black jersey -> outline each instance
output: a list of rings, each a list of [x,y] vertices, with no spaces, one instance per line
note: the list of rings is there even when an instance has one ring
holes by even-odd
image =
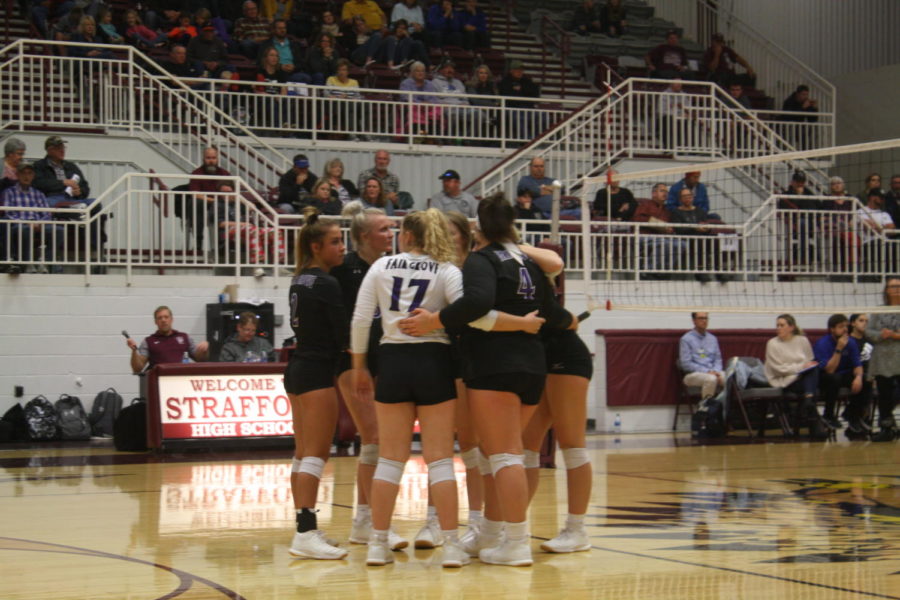
[[[317,267],[304,270],[293,278],[290,289],[290,323],[297,340],[297,346],[294,357],[318,360],[334,360],[349,347],[349,326],[340,287],[336,279]]]
[[[491,244],[469,255],[463,267],[463,297],[441,311],[440,318],[445,327],[460,330],[466,324],[482,316],[492,309],[519,316],[523,316],[536,310],[546,319],[548,328],[563,328],[571,324],[571,315],[553,301],[553,290],[539,266],[526,256],[517,257],[510,250],[499,244]],[[501,373],[546,373],[544,348],[538,336],[524,332],[499,332],[464,329],[460,341],[460,350],[463,362],[463,378],[467,379]]]
[[[361,258],[357,252],[349,252],[345,256],[342,264],[333,268],[330,273],[340,284],[348,326],[348,337],[349,335],[349,325],[352,320],[360,287],[371,265]],[[378,345],[383,333],[380,316],[380,312],[376,311],[370,334],[369,352],[370,360],[377,352]]]

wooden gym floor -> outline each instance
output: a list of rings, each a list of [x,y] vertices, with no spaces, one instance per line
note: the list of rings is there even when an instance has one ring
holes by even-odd
[[[381,569],[364,566],[365,546],[352,546],[346,561],[292,561],[286,552],[293,526],[287,453],[280,451],[152,456],[117,453],[104,443],[0,449],[0,599],[270,599],[461,598],[760,599],[900,599],[900,445],[855,442],[694,445],[688,439],[666,435],[627,435],[619,442],[605,435],[588,438],[596,478],[587,522],[593,545],[591,552],[553,556],[538,550],[539,541],[555,535],[565,517],[565,471],[541,470],[541,487],[530,514],[536,561],[530,569],[473,564],[458,570],[445,570],[431,560],[440,552],[407,550],[396,555],[397,562]],[[333,537],[347,540],[354,496],[355,458],[335,458],[329,462],[321,486],[319,524]],[[396,530],[411,539],[422,522],[426,503],[426,477],[420,457],[414,457],[407,467],[395,521]],[[461,516],[465,516],[465,492],[461,487]]]

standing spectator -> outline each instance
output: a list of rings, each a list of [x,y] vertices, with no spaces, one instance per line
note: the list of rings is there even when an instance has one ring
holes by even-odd
[[[488,31],[486,15],[477,7],[476,0],[463,0],[463,5],[462,9],[458,11],[458,17],[462,38],[462,47],[471,51],[477,48],[490,48],[490,32]]]
[[[571,29],[580,35],[586,35],[590,33],[604,33],[600,6],[596,4],[594,0],[583,0],[583,2],[574,10]]]
[[[199,251],[203,250],[203,243],[206,225],[226,219],[227,215],[222,214],[225,209],[224,202],[218,202],[219,198],[216,194],[220,181],[216,179],[191,179],[188,185],[194,201],[187,206],[183,212],[188,230],[193,229],[195,238],[195,250]],[[203,151],[203,164],[193,171],[191,175],[201,175],[227,177],[231,174],[219,165],[219,154],[216,148],[208,147]]]
[[[683,90],[681,76],[675,76],[666,91],[659,95],[657,121],[657,135],[660,140],[662,150],[668,153],[673,152],[677,147],[689,144],[690,140],[688,134],[689,117],[688,110],[690,103],[690,98]]]
[[[236,332],[227,339],[220,350],[218,360],[220,362],[241,362],[246,363],[273,362],[277,360],[275,351],[270,341],[257,335],[259,319],[251,310],[240,313],[236,327]]]
[[[309,70],[312,75],[312,81],[314,85],[323,85],[326,81],[337,73],[338,64],[341,58],[340,52],[336,46],[334,38],[328,33],[322,33],[316,40],[313,46],[309,51],[308,56],[308,60]]]
[[[705,213],[709,213],[710,209],[710,203],[708,193],[705,185],[700,181],[701,173],[693,171],[685,173],[685,177],[670,188],[666,202],[666,208],[670,211],[675,210],[679,204],[680,194],[681,190],[686,188],[693,193],[693,205],[700,209]]]
[[[870,193],[873,189],[883,196],[885,193],[881,186],[881,176],[878,172],[873,172],[868,174],[865,180],[865,188],[856,196],[864,206],[867,202]]]
[[[424,44],[410,35],[408,23],[403,19],[393,22],[394,35],[386,37],[382,42],[383,46],[382,56],[391,69],[400,69],[411,62],[417,61],[428,64],[428,55]]]
[[[793,113],[782,115],[782,120],[786,123],[794,123],[798,125],[786,125],[787,131],[785,137],[796,145],[799,150],[809,149],[815,142],[815,137],[802,125],[806,123],[814,123],[818,121],[817,101],[809,97],[809,87],[805,85],[799,85],[793,93],[783,101],[782,111]]]
[[[445,213],[452,211],[458,212],[469,218],[476,218],[478,202],[473,195],[461,189],[460,175],[457,171],[450,169],[441,174],[439,178],[442,182],[442,191],[438,192],[428,200],[427,208],[435,208]]]
[[[649,51],[645,58],[645,62],[650,72],[651,77],[666,79],[678,77],[685,79],[692,79],[694,75],[690,72],[686,50],[680,44],[678,31],[670,30],[667,34],[665,43],[657,46]]]
[[[298,212],[295,208],[301,200],[301,192],[307,195],[311,193],[318,177],[309,170],[310,164],[308,157],[304,154],[298,154],[293,157],[293,167],[281,176],[279,182],[279,202],[278,207],[290,213]]]
[[[408,209],[412,207],[412,197],[406,192],[401,192],[399,179],[396,175],[388,170],[391,159],[389,152],[385,150],[378,150],[374,156],[375,167],[362,171],[358,177],[357,186],[362,193],[367,181],[371,178],[377,179],[384,190],[384,194],[392,208]]]
[[[233,33],[233,38],[240,48],[242,54],[253,60],[257,59],[261,45],[269,38],[270,28],[269,21],[260,16],[257,4],[251,0],[246,0],[242,6],[243,16],[235,21]]]
[[[865,407],[859,406],[863,389],[863,368],[857,341],[848,334],[848,318],[842,314],[834,314],[829,317],[827,324],[829,333],[816,341],[813,347],[815,358],[819,366],[819,385],[825,404],[823,419],[832,429],[840,429],[840,422],[834,412],[839,392],[842,387],[850,388],[850,398],[848,412],[861,415]]]
[[[213,79],[230,78],[230,74],[234,72],[234,67],[228,64],[228,52],[225,42],[218,38],[215,27],[211,25],[204,25],[199,35],[191,39],[187,47],[187,60],[193,63],[199,63],[203,65],[206,76]]]
[[[890,185],[890,189],[885,195],[885,209],[892,217],[895,224],[900,224],[900,174],[894,174],[891,178]]]
[[[541,157],[537,156],[532,158],[529,164],[529,175],[523,176],[516,185],[517,193],[522,190],[530,190],[534,195],[533,204],[540,210],[544,218],[550,218],[552,210],[553,194],[553,179],[545,175],[545,160]]]
[[[501,96],[510,96],[520,98],[540,98],[540,86],[532,79],[524,74],[524,66],[521,60],[515,59],[510,62],[508,73],[501,80],[498,87]],[[507,110],[508,126],[507,135],[514,139],[529,140],[537,134],[536,127],[539,116],[530,114],[528,110]],[[505,105],[510,109],[532,109],[537,105],[533,100],[508,100]]]
[[[278,54],[278,67],[280,71],[284,72],[288,81],[307,84],[314,81],[309,74],[305,73],[302,67],[304,63],[304,50],[299,43],[288,38],[288,30],[286,21],[280,18],[272,23],[271,37],[263,43],[260,49],[260,57],[264,55],[269,48],[274,48]],[[316,84],[325,83],[323,79]]]
[[[597,192],[594,199],[593,206],[594,216],[607,216],[616,221],[631,221],[638,204],[631,191],[627,188],[620,187],[619,182],[614,176],[618,174],[614,169],[608,169],[607,174],[607,186]],[[607,215],[607,205],[611,206],[611,213]]]
[[[403,0],[396,3],[393,7],[390,20],[392,26],[396,27],[398,21],[402,20],[407,21],[409,32],[413,38],[419,41],[425,41],[425,31],[426,23],[424,11],[417,0]]]
[[[601,16],[602,32],[613,37],[618,37],[624,34],[627,26],[626,18],[626,10],[621,1],[622,0],[607,0],[606,4],[601,10]]]
[[[717,338],[708,331],[709,317],[708,312],[691,312],[694,328],[686,333],[680,338],[679,347],[679,365],[684,374],[683,382],[685,386],[701,387],[701,399],[705,400],[714,396],[725,386],[722,356]]]
[[[20,139],[13,137],[9,137],[4,144],[4,158],[2,178],[0,181],[0,192],[13,185],[18,181],[17,168],[20,163],[24,158],[26,147],[24,143]]]
[[[896,395],[900,389],[900,312],[896,311],[900,303],[900,279],[896,276],[887,276],[884,286],[883,295],[885,305],[891,307],[891,312],[871,313],[865,336],[874,346],[869,364],[869,377],[874,378],[878,393],[879,424],[880,431],[872,435],[872,440],[878,442],[887,442],[897,438],[900,433],[893,415],[896,404]]]
[[[826,231],[831,242],[831,251],[830,255],[834,271],[847,271],[856,261],[858,244],[859,240],[852,228],[853,212],[855,208],[852,196],[846,192],[844,180],[838,176],[832,176],[829,181],[829,194],[832,198],[824,202],[823,208],[830,213],[825,217]]]
[[[357,188],[350,180],[344,178],[344,165],[340,158],[334,158],[325,163],[323,178],[331,185],[331,193],[333,197],[340,201],[342,206],[345,206],[360,194]]]
[[[28,262],[32,261],[32,251],[36,234],[46,247],[54,246],[54,255],[40,257],[48,262],[62,258],[64,238],[63,226],[50,223],[51,215],[47,210],[23,210],[21,211],[0,211],[0,219],[21,222],[2,225],[3,232],[9,234],[9,260]],[[30,163],[19,161],[16,168],[17,180],[12,186],[6,188],[0,196],[0,206],[8,208],[16,207],[34,209],[49,209],[47,199],[43,193],[32,185],[35,175],[35,169]],[[25,270],[30,273],[47,272],[44,266],[29,265]],[[11,275],[18,275],[23,268],[18,265],[11,265],[6,271]],[[50,269],[55,273],[61,272],[61,267],[55,266]],[[4,247],[0,248],[3,252],[7,251],[5,242]]]
[[[386,18],[382,10],[374,0],[347,0],[342,7],[341,19],[345,24],[350,25],[355,17],[361,17],[364,21],[369,29],[376,32],[386,28],[387,24]]]
[[[748,110],[752,110],[752,106],[749,98],[743,94],[743,86],[739,83],[731,83],[728,87],[728,92],[737,104]]]
[[[360,199],[366,209],[372,207],[382,209],[387,216],[393,216],[394,212],[394,206],[388,198],[382,186],[381,180],[375,177],[369,177],[363,184]]]
[[[426,18],[427,35],[430,47],[439,48],[446,46],[462,46],[461,26],[458,13],[454,10],[452,0],[441,0],[429,8]]]
[[[707,73],[707,78],[722,87],[726,87],[733,83],[745,83],[751,86],[755,80],[756,73],[746,60],[735,52],[732,48],[726,45],[724,35],[715,32],[712,37],[710,46],[706,51],[703,58],[703,70]],[[746,69],[746,77],[742,77],[740,82],[735,71],[735,64],[739,64]]]
[[[208,356],[208,342],[195,343],[188,334],[172,329],[173,318],[171,310],[166,306],[160,306],[153,313],[157,331],[144,339],[139,347],[130,337],[125,341],[131,350],[131,366],[134,373],[140,373],[147,365],[151,368],[159,364],[174,363],[181,363],[185,354],[197,361],[205,361]]]

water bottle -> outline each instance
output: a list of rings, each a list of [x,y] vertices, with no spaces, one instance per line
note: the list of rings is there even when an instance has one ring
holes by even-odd
[[[616,412],[614,419],[613,426],[613,430],[616,435],[621,434],[622,426],[622,420],[620,414]]]
[[[182,363],[190,363],[191,361],[188,352],[184,352],[183,355],[182,359]]]

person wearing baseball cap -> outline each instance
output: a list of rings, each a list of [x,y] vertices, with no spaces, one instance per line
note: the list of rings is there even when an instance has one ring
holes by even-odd
[[[724,87],[733,82],[751,85],[755,82],[756,73],[747,61],[726,44],[724,36],[720,33],[714,33],[711,38],[711,44],[705,53],[702,61],[703,69],[707,74],[708,79]],[[746,75],[736,76],[735,67],[736,63],[740,65],[746,70]]]
[[[710,213],[710,202],[706,186],[700,182],[701,173],[699,171],[685,172],[685,178],[670,187],[665,207],[671,212],[677,209],[680,204],[680,194],[681,190],[686,188],[693,192],[693,205],[700,209],[705,213]]]
[[[55,207],[58,203],[76,200],[90,204],[94,199],[89,199],[90,189],[88,182],[80,168],[74,163],[65,159],[67,142],[60,135],[52,135],[46,139],[44,145],[46,152],[46,157],[34,163],[35,177],[34,186],[44,194],[50,207]]]
[[[442,172],[438,179],[442,181],[442,190],[431,197],[428,201],[428,208],[436,208],[442,212],[457,211],[470,218],[476,218],[478,202],[473,195],[461,189],[460,175],[457,171],[450,169]]]
[[[279,201],[278,208],[291,214],[298,212],[296,207],[302,205],[301,198],[312,194],[313,189],[319,177],[310,170],[310,162],[306,154],[296,154],[293,158],[292,167],[279,178]]]
[[[9,260],[27,262],[32,261],[32,249],[34,245],[34,234],[42,232],[42,238],[46,243],[53,239],[55,243],[56,256],[60,256],[64,239],[62,225],[38,222],[51,220],[51,214],[45,210],[23,210],[21,211],[4,211],[3,218],[15,222],[4,226],[10,238]],[[23,160],[16,167],[17,180],[14,185],[5,189],[0,197],[0,205],[11,208],[16,207],[32,209],[45,209],[49,208],[46,196],[32,185],[35,175],[34,165]],[[22,266],[13,264],[6,271],[11,275],[16,275],[22,272]],[[44,266],[28,265],[26,272],[47,272]],[[54,259],[54,255],[38,257],[49,261]],[[62,268],[54,265],[53,272],[59,272]],[[53,228],[57,229],[54,236]]]

